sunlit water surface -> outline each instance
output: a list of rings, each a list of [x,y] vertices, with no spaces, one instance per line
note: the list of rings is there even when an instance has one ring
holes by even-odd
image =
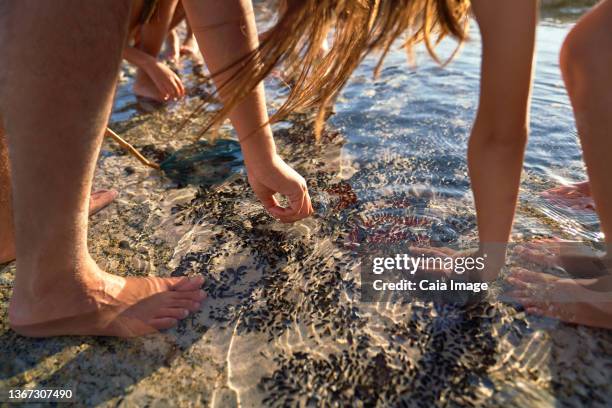
[[[280,225],[263,212],[241,175],[240,154],[232,143],[212,147],[207,143],[194,145],[187,140],[196,136],[197,125],[178,134],[185,139],[167,142],[179,153],[169,159],[187,161],[196,154],[203,162],[187,165],[164,187],[177,192],[166,194],[162,208],[171,209],[172,222],[159,221],[157,234],[172,242],[172,274],[199,273],[206,275],[209,300],[183,333],[200,328],[193,340],[193,350],[203,347],[218,374],[214,382],[202,380],[201,387],[210,391],[212,404],[276,405],[295,404],[382,405],[472,405],[527,406],[578,405],[588,402],[604,406],[611,399],[610,333],[528,316],[519,308],[493,297],[474,309],[435,307],[426,303],[364,303],[359,300],[359,259],[354,250],[364,243],[413,242],[472,247],[476,242],[476,227],[466,163],[466,145],[477,106],[479,83],[480,40],[474,25],[469,41],[454,62],[442,69],[420,51],[416,67],[409,66],[401,49],[390,54],[379,78],[371,78],[376,58],[368,58],[359,68],[337,102],[322,145],[313,144],[311,131],[298,116],[275,126],[281,154],[307,178],[317,211],[314,217],[290,226]],[[514,238],[519,240],[542,236],[592,240],[601,239],[595,214],[568,210],[542,199],[538,193],[560,183],[583,180],[585,175],[572,114],[557,64],[560,46],[578,9],[565,7],[548,14],[539,27],[536,75],[531,116],[531,129]],[[120,89],[112,118],[115,126],[148,116],[139,112],[128,79]],[[192,76],[189,63],[183,71],[192,90],[189,99],[155,114],[162,118],[188,114],[202,94],[212,89]],[[268,99],[273,110],[286,90],[274,78],[268,82]],[[449,41],[439,47],[440,56],[450,55],[455,44]],[[231,138],[227,125],[221,134]],[[176,127],[160,131],[172,134]]]

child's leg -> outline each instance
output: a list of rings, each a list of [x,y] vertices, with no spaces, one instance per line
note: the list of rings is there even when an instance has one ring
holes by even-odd
[[[178,34],[175,29],[171,29],[168,33],[166,41],[166,50],[164,53],[162,58],[165,60],[168,60],[175,64],[178,64],[180,57],[180,39]]]
[[[150,21],[142,26],[141,35],[141,41],[140,48],[149,55],[157,57],[159,55],[161,48],[168,33],[170,26],[178,1],[179,0],[159,0],[157,9]]]
[[[180,58],[180,51],[181,47],[180,42],[180,37],[177,32],[176,28],[185,18],[185,14],[184,9],[181,2],[179,1],[176,6],[171,20],[169,25],[167,38],[166,39],[166,50],[164,58],[169,60],[174,63],[178,63]]]
[[[590,189],[594,199],[607,245],[608,258],[600,261],[606,273],[596,279],[561,279],[550,275],[519,270],[514,272],[509,282],[515,286],[513,296],[526,307],[529,312],[546,315],[570,322],[595,326],[612,328],[612,264],[610,260],[612,236],[612,184],[609,179],[612,174],[612,162],[609,157],[612,152],[612,116],[609,111],[612,104],[612,20],[612,0],[605,0],[580,20],[567,37],[561,52],[561,69],[574,110],[579,134],[590,180]],[[542,298],[542,293],[549,293],[552,298]]]
[[[199,58],[198,51],[199,51],[197,42],[195,41],[195,37],[192,29],[188,21],[186,21],[187,31],[185,38],[181,47],[180,48],[180,54],[190,56],[202,60]]]
[[[612,116],[610,112],[612,101],[612,0],[606,0],[581,19],[568,36],[563,46],[561,54],[561,68],[568,92],[573,106],[590,182],[590,188],[601,222],[601,227],[608,243],[612,240],[612,184],[609,179],[612,174],[612,162],[609,157],[612,152]]]
[[[149,69],[145,70],[143,66],[135,64],[139,66],[134,84],[134,91],[137,95],[147,97],[161,101],[165,100],[164,95],[169,95],[172,99],[176,99],[184,95],[184,90],[183,85],[178,76],[174,74],[164,65],[157,64],[157,58],[160,52],[162,46],[168,34],[170,26],[178,0],[159,0],[155,13],[147,23],[142,25],[140,32],[140,38],[138,49],[142,53],[146,54],[145,57],[152,59],[152,63],[148,64]]]

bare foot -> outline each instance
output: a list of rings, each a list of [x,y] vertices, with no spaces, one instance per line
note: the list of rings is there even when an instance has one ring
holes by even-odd
[[[113,190],[98,190],[91,194],[89,210],[89,214],[92,215],[97,213],[113,202],[118,195],[118,192]],[[0,242],[0,264],[8,263],[15,259],[14,237],[6,237],[8,238],[7,242]]]
[[[566,322],[604,328],[612,329],[612,275],[593,279],[570,279],[557,277],[549,274],[533,272],[522,268],[514,268],[507,280],[514,288],[507,295],[522,304],[528,313],[550,317]]]
[[[28,282],[28,288],[19,287],[16,283],[9,306],[9,322],[13,330],[22,335],[30,337],[45,337],[69,335],[82,335],[132,337],[144,335],[173,327],[190,313],[199,310],[206,294],[200,289],[204,281],[202,277],[192,278],[125,278],[107,273],[99,269],[93,260],[88,260],[81,269],[74,274],[78,279],[61,282],[49,282],[45,285]]]
[[[548,199],[556,204],[578,210],[595,210],[595,205],[590,190],[589,182],[587,181],[565,186],[563,186],[547,190],[541,193],[541,197]]]
[[[518,245],[514,247],[513,254],[518,256],[524,260],[546,268],[561,268],[570,275],[575,278],[589,279],[607,275],[607,267],[604,261],[603,252],[598,252],[580,242],[562,240],[557,238],[546,238]]]

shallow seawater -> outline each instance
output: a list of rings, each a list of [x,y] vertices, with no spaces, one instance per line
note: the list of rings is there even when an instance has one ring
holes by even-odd
[[[79,377],[78,389],[88,405],[144,405],[158,399],[173,405],[250,406],[585,406],[606,406],[612,397],[612,332],[527,315],[520,307],[502,301],[494,291],[483,303],[468,309],[424,302],[366,303],[359,299],[359,247],[365,244],[423,243],[468,248],[476,242],[476,226],[465,157],[467,141],[477,106],[480,52],[478,33],[474,26],[469,42],[453,63],[442,69],[420,52],[416,67],[409,66],[402,51],[391,52],[379,78],[372,79],[375,58],[365,60],[339,98],[321,144],[314,143],[308,114],[296,114],[274,127],[280,154],[306,177],[316,210],[315,216],[292,225],[281,225],[266,214],[249,189],[230,127],[222,126],[218,145],[209,134],[197,142],[205,118],[197,117],[178,132],[185,120],[213,89],[186,64],[181,69],[190,94],[186,100],[160,109],[137,101],[129,92],[134,71],[125,66],[110,125],[154,161],[169,163],[166,174],[149,171],[110,143],[105,143],[96,176],[96,186],[122,189],[119,202],[93,219],[90,240],[94,256],[105,268],[127,275],[204,275],[209,296],[202,309],[176,330],[127,343],[121,340],[54,340],[43,348],[40,342],[19,339],[7,332],[2,337],[18,364],[1,372],[11,385],[35,384],[58,387]],[[538,193],[561,182],[582,180],[585,176],[571,110],[559,73],[557,59],[562,40],[582,8],[560,0],[557,8],[546,11],[538,33],[538,62],[533,97],[531,130],[514,238],[520,240],[543,236],[600,241],[596,216],[587,212],[573,212],[542,199]],[[267,85],[271,109],[287,91],[272,78]],[[455,44],[445,41],[438,51],[449,56]],[[177,177],[168,177],[179,164],[175,159],[184,160]],[[0,271],[4,283],[10,272]]]

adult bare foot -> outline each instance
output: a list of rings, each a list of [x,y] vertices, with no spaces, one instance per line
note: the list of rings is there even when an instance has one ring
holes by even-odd
[[[594,201],[591,195],[589,181],[564,186],[562,186],[547,190],[541,193],[542,197],[552,201],[557,204],[578,210],[594,210],[595,206]]]
[[[89,216],[97,213],[108,206],[109,204],[113,202],[118,195],[118,192],[113,190],[99,190],[92,193],[91,196],[89,206]],[[15,259],[15,245],[13,237],[7,235],[4,242],[0,241],[0,264],[8,263]]]
[[[523,305],[528,313],[554,318],[565,322],[612,329],[612,274],[594,279],[572,279],[562,278],[548,274],[534,272],[521,268],[514,268],[507,280],[514,288],[507,295]]]
[[[202,277],[192,278],[125,278],[109,274],[99,269],[92,259],[72,275],[80,278],[61,282],[30,282],[27,288],[16,285],[9,306],[9,321],[13,330],[22,335],[32,337],[45,337],[67,335],[83,335],[129,337],[144,335],[175,326],[179,321],[187,317],[189,313],[199,310],[202,302],[206,297],[201,288],[204,281]]]

